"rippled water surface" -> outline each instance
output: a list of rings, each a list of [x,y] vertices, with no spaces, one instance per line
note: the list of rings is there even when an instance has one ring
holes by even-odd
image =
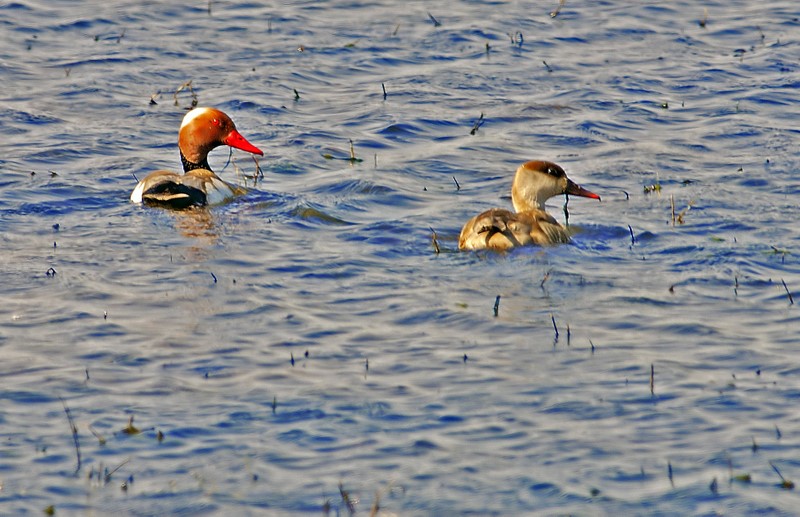
[[[556,1],[358,2],[82,2],[21,0],[0,3],[0,270],[2,277],[0,313],[0,514],[60,515],[339,514],[378,512],[387,515],[654,514],[794,514],[800,500],[777,475],[800,482],[800,299],[799,197],[800,10],[794,0],[666,3],[567,1],[555,18]],[[570,199],[569,223],[580,230],[571,245],[501,254],[457,252],[457,234],[467,218],[491,206],[506,206],[515,166],[530,159],[551,159],[604,200]],[[199,104],[223,108],[247,138],[266,152],[259,182],[249,154],[216,149],[210,163],[225,179],[252,187],[248,194],[225,206],[177,213],[134,205],[127,200],[137,178],[156,168],[177,168],[176,131],[194,93]],[[563,199],[553,199],[548,209],[563,222]]]

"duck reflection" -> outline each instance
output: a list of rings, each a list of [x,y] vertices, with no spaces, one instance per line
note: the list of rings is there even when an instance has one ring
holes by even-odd
[[[186,209],[174,211],[176,228],[184,236],[197,239],[205,244],[216,244],[220,234],[218,222],[210,210],[205,207],[191,207]]]

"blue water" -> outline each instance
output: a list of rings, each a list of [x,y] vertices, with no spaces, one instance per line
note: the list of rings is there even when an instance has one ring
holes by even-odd
[[[783,489],[773,464],[786,479],[800,482],[800,375],[799,158],[800,12],[795,2],[674,2],[667,6],[612,1],[567,3],[553,19],[554,2],[376,2],[209,3],[20,1],[0,4],[0,268],[3,282],[0,309],[0,513],[41,515],[51,504],[56,515],[301,515],[369,513],[376,502],[382,515],[661,514],[793,515],[800,502],[796,490]],[[229,205],[178,213],[132,205],[127,199],[138,178],[155,169],[179,167],[175,134],[193,93],[176,89],[190,80],[198,103],[226,110],[244,136],[266,152],[259,182],[249,154],[216,150],[209,162],[227,180],[252,189]],[[530,159],[551,159],[604,200],[570,199],[569,223],[579,230],[572,245],[499,254],[457,252],[457,234],[468,217],[493,206],[506,207],[515,166]],[[563,222],[563,200],[553,199],[548,209]],[[80,466],[65,405],[77,431]],[[131,416],[139,434],[125,434]]]

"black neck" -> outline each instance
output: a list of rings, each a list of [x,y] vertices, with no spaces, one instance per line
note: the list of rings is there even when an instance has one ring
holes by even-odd
[[[196,163],[189,161],[180,151],[180,156],[183,167],[184,173],[197,169],[202,169],[211,170],[206,157],[200,163]]]

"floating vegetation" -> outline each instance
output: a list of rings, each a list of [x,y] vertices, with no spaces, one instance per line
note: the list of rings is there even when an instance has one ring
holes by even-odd
[[[645,185],[643,190],[645,194],[649,194],[655,192],[661,193],[662,187],[660,183],[655,183],[650,185]]]
[[[349,139],[349,147],[350,145],[349,153],[349,157],[345,158],[333,156],[331,153],[326,153],[322,155],[324,159],[329,160],[341,160],[348,161],[352,163],[359,163],[363,161],[363,159],[357,157],[354,150],[354,145],[352,139]]]
[[[129,421],[126,427],[121,430],[122,433],[130,435],[135,435],[141,433],[141,430],[139,429],[133,425],[134,416],[132,414],[129,418]]]
[[[512,34],[513,33],[507,33],[510,38],[512,45],[515,45],[519,48],[523,47],[524,39],[522,32],[517,31]]]
[[[174,101],[174,106],[179,106],[178,95],[181,92],[185,90],[189,91],[192,99],[190,105],[192,109],[198,106],[198,98],[192,84],[192,80],[191,79],[179,86],[176,90],[173,95]]]

